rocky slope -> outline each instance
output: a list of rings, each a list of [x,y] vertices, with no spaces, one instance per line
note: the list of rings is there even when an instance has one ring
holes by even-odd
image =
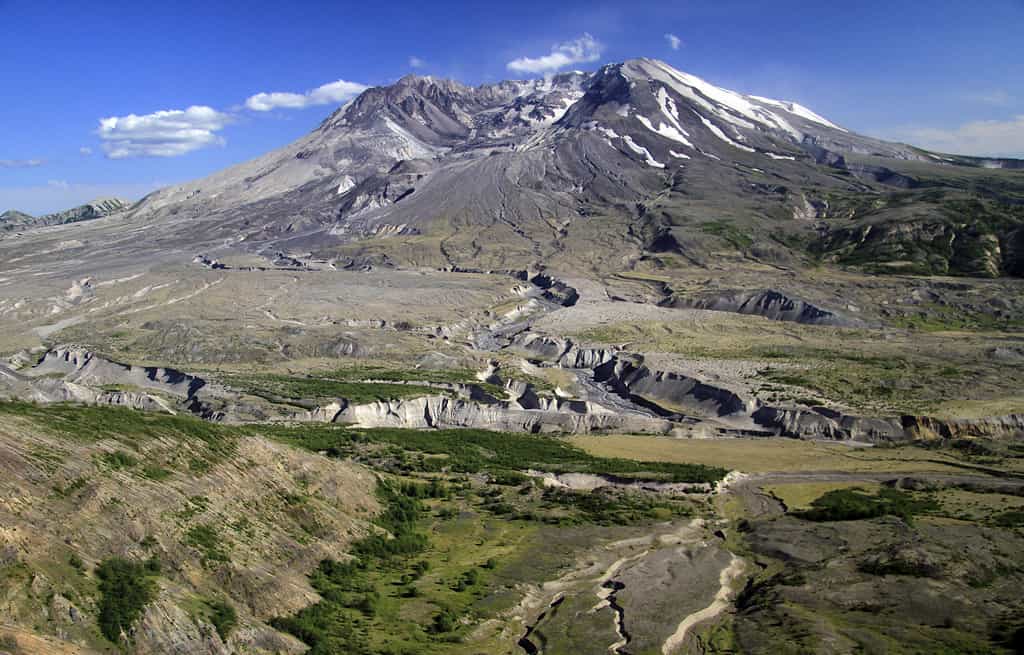
[[[94,415],[81,408],[46,409],[4,404],[0,432],[0,520],[0,564],[5,576],[5,595],[0,601],[0,626],[29,625],[38,633],[56,635],[60,644],[35,651],[29,639],[17,639],[27,652],[107,653],[111,645],[96,630],[103,596],[91,571],[110,557],[160,562],[154,598],[131,629],[131,653],[302,653],[306,646],[266,624],[273,617],[302,608],[317,598],[305,575],[322,559],[342,551],[349,542],[367,531],[370,513],[376,510],[374,475],[361,467],[297,451],[268,440],[195,425],[192,419],[145,417],[133,412],[110,410]],[[212,602],[227,602],[238,616],[235,628],[222,635],[212,625],[205,607]],[[65,420],[75,430],[73,439],[60,427]]]
[[[0,214],[0,231],[19,231],[39,227],[68,224],[97,219],[124,211],[130,207],[132,203],[118,198],[105,198],[96,200],[74,208],[38,217],[12,210]]]

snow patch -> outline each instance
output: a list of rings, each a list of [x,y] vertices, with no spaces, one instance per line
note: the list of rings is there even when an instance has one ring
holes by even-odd
[[[650,120],[646,116],[637,115],[636,118],[649,130],[661,136],[689,147],[694,148],[693,144],[676,128],[659,121],[659,128],[655,128]]]
[[[673,150],[669,150],[670,155],[676,158],[684,159],[688,159],[692,158],[688,155],[683,153],[678,153]]]
[[[732,146],[751,153],[756,152],[754,148],[740,144],[730,138],[719,128],[709,120],[703,116],[696,114],[703,124],[717,137]]]
[[[794,156],[781,155],[774,153],[766,152],[762,154],[764,154],[771,158],[775,160],[795,160]]]
[[[356,186],[354,179],[350,176],[344,174],[339,180],[339,184],[337,190],[337,195],[341,195]]]
[[[647,164],[652,167],[659,168],[665,168],[665,165],[655,160],[647,149],[634,142],[629,135],[621,137],[627,146],[636,153],[644,157]]]

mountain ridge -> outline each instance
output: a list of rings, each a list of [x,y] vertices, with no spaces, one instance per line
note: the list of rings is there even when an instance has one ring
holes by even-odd
[[[114,197],[108,198],[99,198],[72,208],[36,217],[26,213],[14,210],[9,210],[0,215],[0,229],[4,230],[13,231],[92,220],[126,210],[133,204],[129,201]]]

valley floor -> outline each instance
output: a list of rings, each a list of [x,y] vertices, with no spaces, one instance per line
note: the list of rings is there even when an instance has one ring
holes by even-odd
[[[476,431],[357,430],[329,425],[225,426],[116,408],[0,404],[0,462],[4,469],[0,577],[0,640],[14,653],[98,653],[116,649],[105,622],[116,606],[123,614],[123,645],[133,652],[263,652],[432,653],[962,652],[1010,652],[1022,626],[1024,571],[1017,556],[1024,547],[1024,452],[1005,443],[864,448],[781,439],[688,439],[630,436],[545,437]],[[116,557],[148,564],[149,599],[133,609],[113,603],[99,571]]]

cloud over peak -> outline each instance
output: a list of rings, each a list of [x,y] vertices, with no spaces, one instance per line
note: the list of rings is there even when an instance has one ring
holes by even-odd
[[[567,66],[580,63],[589,63],[599,60],[604,46],[588,33],[585,33],[577,39],[552,46],[551,53],[537,57],[521,57],[508,62],[506,66],[508,70],[519,73],[540,74],[551,73]]]
[[[264,112],[280,108],[289,109],[298,109],[310,106],[343,103],[368,88],[363,84],[339,79],[303,93],[281,92],[258,93],[246,99],[245,106],[250,110]]]
[[[669,46],[673,50],[678,50],[682,45],[682,41],[677,35],[670,33],[666,33],[664,36]]]
[[[113,159],[123,159],[137,157],[170,157],[179,156],[195,150],[214,145],[223,145],[226,141],[215,133],[231,122],[231,116],[207,106],[196,105],[183,110],[165,110],[143,115],[114,116],[100,119],[98,134],[108,158]]]

